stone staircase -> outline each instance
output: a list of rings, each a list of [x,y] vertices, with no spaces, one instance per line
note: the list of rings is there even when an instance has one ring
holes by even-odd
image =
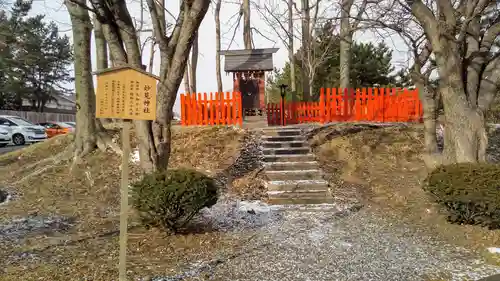
[[[300,127],[270,127],[261,129],[262,133],[262,144],[263,160],[265,168],[264,173],[267,181],[268,195],[270,204],[280,205],[295,204],[328,204],[333,203],[333,198],[331,195],[328,182],[323,179],[323,174],[316,160],[306,139],[302,134]]]

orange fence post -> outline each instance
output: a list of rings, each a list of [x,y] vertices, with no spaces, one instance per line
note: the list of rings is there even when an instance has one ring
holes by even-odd
[[[190,113],[189,117],[190,121],[190,125],[195,125],[196,123],[196,106],[195,108],[196,102],[196,97],[194,94],[190,93]]]
[[[210,92],[209,110],[209,124],[212,125],[214,124],[214,106],[213,108],[214,101],[213,96],[213,92]]]
[[[374,118],[374,114],[372,105],[374,104],[374,96],[373,89],[368,87],[367,92],[366,109],[367,121],[372,121]]]
[[[324,102],[325,106],[324,121],[326,123],[330,122],[329,121],[330,112],[329,107],[330,92],[330,88],[326,88],[324,92],[325,94]]]
[[[185,126],[187,125],[186,114],[186,97],[185,99],[184,94],[181,94],[181,126]]]
[[[242,126],[243,119],[242,116],[242,112],[243,114],[242,109],[243,111],[242,106],[242,99],[241,92],[237,92],[238,100],[238,118],[240,126]]]
[[[320,92],[319,107],[320,112],[319,113],[320,120],[319,121],[324,124],[326,119],[325,101],[325,97],[324,88],[321,88]]]
[[[226,92],[226,117],[227,119],[226,124],[228,125],[232,124],[231,117],[231,100],[230,93],[228,92]]]
[[[203,94],[203,104],[204,108],[203,113],[203,123],[204,125],[208,125],[209,124],[208,111],[208,107],[209,103],[207,98],[207,94],[205,91]]]
[[[219,94],[217,91],[215,94],[214,104],[215,120],[215,125],[219,125],[219,118],[220,114],[219,105]]]
[[[203,111],[202,110],[202,100],[201,93],[197,93],[197,100],[196,104],[197,116],[197,125],[201,125],[203,124],[202,121],[203,116],[202,115]]]
[[[226,118],[225,101],[224,92],[221,92],[220,95],[220,102],[221,120],[221,124],[224,125],[226,124]]]
[[[361,109],[361,95],[358,87],[357,89],[353,90],[354,100],[354,120],[356,121],[360,121],[362,120]]]
[[[186,120],[185,115],[186,111],[185,106],[185,101],[184,94],[181,94],[181,102],[180,100],[181,104],[181,126],[185,126],[186,124]]]
[[[232,114],[231,112],[232,121],[231,123],[235,125],[237,124],[236,107],[236,93],[234,92],[232,93],[231,110]]]

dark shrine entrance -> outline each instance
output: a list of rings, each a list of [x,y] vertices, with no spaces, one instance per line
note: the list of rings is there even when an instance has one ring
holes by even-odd
[[[265,75],[265,71],[271,71],[274,69],[272,55],[279,49],[275,48],[268,49],[230,50],[220,52],[220,54],[225,56],[225,63],[224,67],[225,73],[233,73],[233,92],[241,92],[242,102],[243,117],[248,116],[265,116],[266,112]]]
[[[260,81],[256,79],[252,79],[248,80],[240,80],[239,83],[239,89],[241,93],[242,97],[242,105],[243,109],[259,108],[260,106],[259,91],[259,83]]]

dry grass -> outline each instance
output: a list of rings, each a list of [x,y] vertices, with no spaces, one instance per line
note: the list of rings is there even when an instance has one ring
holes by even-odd
[[[42,258],[41,263],[32,264],[24,262],[3,267],[2,280],[101,280],[106,281],[117,280],[119,207],[120,157],[111,153],[95,152],[87,157],[70,174],[69,163],[65,161],[54,165],[38,176],[30,177],[15,185],[12,184],[35,170],[52,164],[39,161],[58,154],[69,145],[73,136],[62,136],[27,148],[0,156],[0,183],[21,196],[0,209],[0,221],[4,221],[16,216],[24,216],[35,213],[42,215],[58,215],[76,218],[76,225],[67,232],[28,237],[23,245],[0,245],[0,260],[6,261],[8,256],[25,251],[37,252]],[[212,259],[216,255],[223,255],[239,245],[232,237],[219,233],[207,233],[167,236],[154,230],[146,230],[137,226],[136,218],[132,216],[130,223],[130,228],[128,264],[132,280],[149,275],[171,274],[190,261]],[[214,173],[228,166],[238,151],[244,131],[226,127],[197,127],[189,128],[175,127],[171,167],[189,167]],[[139,178],[141,173],[138,165],[131,165],[131,178]],[[33,168],[27,170],[27,165]]]
[[[483,250],[485,246],[497,245],[500,241],[500,231],[490,231],[481,227],[452,225],[446,222],[446,217],[434,203],[427,196],[421,187],[427,171],[422,160],[423,142],[423,129],[421,124],[407,127],[390,127],[374,129],[368,129],[355,133],[337,137],[327,140],[328,131],[320,132],[312,141],[318,145],[316,152],[326,171],[330,172],[330,177],[344,182],[354,184],[362,189],[365,195],[369,195],[369,204],[383,210],[385,214],[390,214],[399,220],[405,220],[420,230],[425,230],[448,241],[459,245]]]
[[[260,174],[263,169],[259,168],[246,175],[241,178],[234,180],[230,186],[229,193],[242,200],[262,200],[267,198],[267,189],[265,183]]]

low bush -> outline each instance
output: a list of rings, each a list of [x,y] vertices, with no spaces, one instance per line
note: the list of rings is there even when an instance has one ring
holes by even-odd
[[[445,207],[449,212],[448,220],[453,223],[479,225],[486,226],[491,229],[495,229],[500,228],[500,165],[496,165],[484,163],[467,163],[463,164],[456,164],[439,167],[429,174],[426,181],[425,190],[432,194],[436,201]]]
[[[164,172],[157,172],[144,176],[143,179],[137,182],[132,185],[131,195],[132,203],[139,214],[143,223],[147,227],[161,227],[167,230],[175,232],[182,228],[204,207],[210,207],[217,202],[218,194],[218,188],[214,180],[202,173],[193,170],[185,169],[177,169]]]

